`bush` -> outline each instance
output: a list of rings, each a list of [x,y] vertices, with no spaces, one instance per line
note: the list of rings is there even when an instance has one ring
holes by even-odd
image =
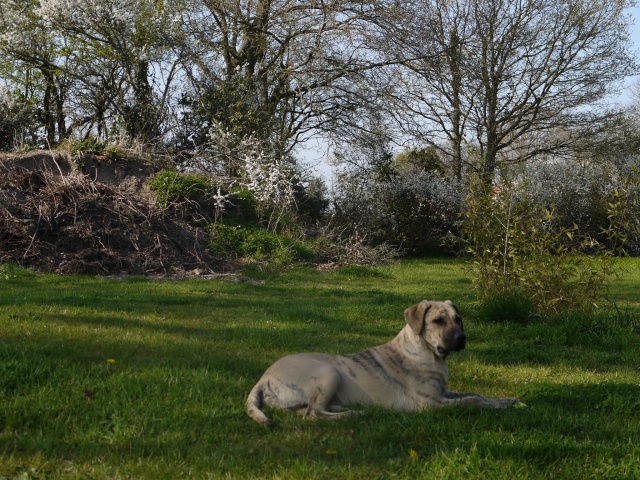
[[[211,252],[218,257],[231,258],[241,258],[251,261],[262,261],[279,265],[285,265],[300,261],[310,261],[315,255],[315,251],[308,243],[295,240],[286,236],[265,230],[241,225],[233,226],[222,223],[209,226],[211,238],[210,245]]]
[[[640,194],[640,179],[638,157],[629,156],[622,158],[592,159],[565,159],[561,161],[540,161],[528,163],[521,174],[528,180],[532,193],[539,203],[548,207],[552,206],[558,223],[565,228],[573,228],[577,225],[577,232],[583,236],[590,236],[608,247],[616,248],[620,245],[612,244],[609,230],[611,202],[618,202],[617,196],[623,199],[630,226],[638,224],[640,205],[638,198]],[[628,254],[640,254],[640,234],[634,228],[626,229]]]
[[[441,248],[442,238],[447,232],[455,230],[460,208],[461,197],[458,182],[433,173],[415,170],[398,171],[389,179],[362,178],[360,172],[346,173],[342,175],[337,186],[335,221],[338,227],[342,227],[347,235],[356,234],[370,245],[375,246],[387,243],[410,254],[417,255],[434,252]]]
[[[630,166],[621,185],[617,188],[608,204],[608,216],[609,224],[607,228],[603,229],[603,233],[609,242],[611,248],[619,251],[623,254],[640,255],[640,163],[637,159]]]
[[[197,174],[188,174],[167,170],[163,170],[149,181],[149,185],[152,191],[156,193],[158,203],[162,208],[166,208],[171,203],[189,200],[197,202],[201,202],[213,193],[213,186],[205,175]]]
[[[471,183],[458,241],[465,252],[473,257],[472,274],[479,301],[486,306],[502,298],[505,305],[513,291],[529,300],[535,309],[542,312],[555,312],[571,310],[593,310],[603,295],[615,270],[612,256],[594,239],[579,232],[577,226],[567,227],[562,224],[552,207],[547,208],[532,192],[527,180],[504,170],[499,190],[486,186],[478,176]]]

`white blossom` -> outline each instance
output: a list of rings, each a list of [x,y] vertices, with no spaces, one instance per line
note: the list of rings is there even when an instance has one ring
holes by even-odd
[[[46,21],[52,23],[59,21],[71,22],[78,25],[88,27],[92,24],[101,23],[109,23],[132,24],[135,19],[145,16],[152,21],[154,17],[155,2],[148,0],[102,0],[98,1],[90,0],[41,0],[40,6],[35,12]]]
[[[158,2],[151,0],[41,0],[40,6],[35,9],[35,13],[41,18],[43,22],[53,30],[58,30],[64,34],[71,32],[81,37],[127,50],[135,59],[153,61],[158,54],[149,48],[154,40],[146,38],[146,34],[141,36],[136,34],[141,28],[152,35],[160,36],[168,34],[172,24],[171,20],[165,16],[165,11],[158,6]]]
[[[42,44],[50,41],[51,35],[44,27],[39,17],[33,15],[33,4],[18,0],[2,0],[0,3],[0,49],[5,48],[10,51],[20,50],[25,51],[31,51],[33,48],[33,44]]]
[[[244,169],[246,175],[242,185],[251,192],[259,203],[266,204],[271,203],[285,207],[291,204],[293,200],[293,185],[290,179],[290,175],[279,160],[269,159],[260,152],[254,152],[243,157]]]

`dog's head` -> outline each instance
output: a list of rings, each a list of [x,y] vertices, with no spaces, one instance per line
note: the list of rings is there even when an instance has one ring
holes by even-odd
[[[463,326],[462,318],[456,306],[451,301],[435,302],[425,300],[405,310],[404,315],[407,323],[415,334],[421,337],[424,342],[440,357],[445,358],[452,351],[459,351],[465,348],[466,342],[466,336]]]

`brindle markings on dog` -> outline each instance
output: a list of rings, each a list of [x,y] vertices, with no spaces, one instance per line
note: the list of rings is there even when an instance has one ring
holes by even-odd
[[[268,424],[273,423],[261,409],[263,404],[296,411],[306,417],[338,418],[362,412],[346,410],[347,406],[355,404],[368,405],[374,404],[402,411],[413,411],[431,407],[461,404],[498,408],[502,408],[517,402],[514,398],[493,399],[477,394],[447,392],[448,374],[446,359],[451,352],[465,349],[466,341],[462,318],[456,306],[449,301],[441,302],[423,301],[404,310],[406,325],[395,338],[386,344],[368,349],[356,354],[335,356],[319,353],[301,353],[282,358],[269,367],[250,393],[246,403],[248,416],[261,423]]]

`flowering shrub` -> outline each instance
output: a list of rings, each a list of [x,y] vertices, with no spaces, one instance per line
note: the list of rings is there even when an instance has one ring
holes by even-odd
[[[591,236],[601,241],[606,241],[600,232],[608,226],[607,206],[617,188],[621,186],[621,172],[615,164],[608,162],[581,161],[569,159],[558,161],[541,161],[528,163],[519,175],[528,182],[530,192],[540,204],[548,207],[553,206],[556,219],[563,227],[569,228],[576,224],[581,234]]]
[[[209,182],[217,185],[217,192],[212,197],[216,203],[216,218],[209,228],[211,239],[209,246],[212,253],[220,258],[265,262],[280,265],[313,258],[317,250],[296,238],[301,231],[296,202],[297,198],[309,203],[310,197],[304,193],[310,186],[312,191],[323,191],[311,181],[307,187],[297,180],[295,165],[273,154],[268,143],[253,136],[241,137],[233,133],[219,123],[213,122],[206,144],[196,148],[193,156],[181,165],[181,169],[187,171],[204,172]],[[174,185],[172,179],[168,184]]]
[[[192,157],[182,165],[182,169],[206,172],[215,178],[226,192],[237,192],[246,198],[249,193],[258,219],[269,230],[275,232],[285,214],[294,210],[296,193],[300,185],[298,181],[294,164],[273,154],[267,142],[252,136],[242,138],[232,133],[221,124],[214,122],[209,132],[207,144],[197,148]],[[224,199],[234,203],[233,195],[229,195]]]
[[[608,211],[609,226],[602,231],[609,241],[611,250],[623,254],[640,255],[640,160],[631,161],[624,175],[624,179],[614,192],[611,200],[608,204]]]
[[[442,236],[451,230],[455,230],[461,199],[461,195],[458,182],[433,173],[412,169],[397,172],[389,179],[362,176],[359,172],[344,173],[339,179],[336,194],[336,222],[348,231],[356,232],[374,245],[386,243],[399,247],[411,254],[425,253],[440,248]]]

